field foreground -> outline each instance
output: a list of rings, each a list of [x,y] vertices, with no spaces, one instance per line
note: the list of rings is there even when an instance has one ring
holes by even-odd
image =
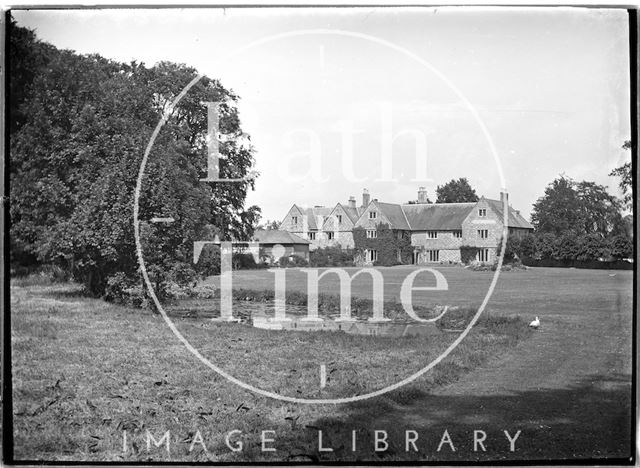
[[[543,326],[532,333],[513,322],[494,320],[490,334],[478,327],[446,361],[417,382],[385,396],[346,405],[305,405],[275,401],[238,388],[207,369],[184,348],[158,316],[80,297],[72,285],[11,286],[15,458],[27,460],[149,460],[221,461],[280,460],[457,460],[629,458],[631,450],[631,272],[536,269],[502,275],[488,309],[492,316],[540,316]],[[177,328],[211,358],[219,357],[247,378],[267,371],[276,391],[321,396],[333,391],[354,394],[371,390],[371,376],[400,374],[402,359],[424,346],[413,340],[386,343],[359,336],[346,348],[343,340],[298,332],[286,339],[247,327],[236,329],[189,319],[176,321]],[[444,268],[451,296],[415,298],[423,304],[457,301],[476,303],[491,274]],[[295,365],[296,353],[310,355],[320,342],[336,352],[335,363],[321,355],[330,373],[327,388],[317,389],[317,366]],[[253,275],[248,282],[256,290],[268,285],[268,272],[238,272],[233,276],[237,287],[248,287],[241,275]],[[384,269],[387,298],[396,298],[401,269]],[[163,445],[147,450],[147,430],[158,440],[170,430],[170,452]],[[350,355],[367,363],[348,374],[341,364]],[[262,451],[260,437],[273,438],[276,452]],[[225,443],[225,435],[230,433],[231,446],[243,441],[242,451],[234,452]],[[394,361],[391,367],[379,366],[385,349]],[[369,362],[357,354],[361,349],[379,356]],[[286,368],[272,358],[279,354],[292,364]],[[345,376],[333,390],[331,375]],[[290,286],[301,285],[293,271]],[[508,440],[520,432],[512,450]],[[478,438],[487,437],[474,447],[474,430]],[[385,439],[375,451],[376,436]],[[204,443],[193,443],[200,433]]]

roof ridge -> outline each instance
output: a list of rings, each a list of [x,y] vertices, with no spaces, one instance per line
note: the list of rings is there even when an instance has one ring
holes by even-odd
[[[406,206],[408,207],[419,206],[442,206],[463,205],[475,205],[478,203],[476,202],[456,202],[452,203],[404,203],[400,205],[404,207]]]
[[[494,202],[499,204],[502,209],[503,206],[503,202],[502,200],[492,199],[485,199],[488,201]],[[519,210],[516,210],[511,204],[507,203],[509,210],[513,210],[515,212],[519,212]]]

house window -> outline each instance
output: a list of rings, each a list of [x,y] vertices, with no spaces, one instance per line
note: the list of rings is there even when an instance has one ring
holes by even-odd
[[[373,250],[369,249],[367,250],[366,251],[366,260],[369,262],[376,262],[378,259],[378,254],[377,250]]]
[[[366,237],[369,238],[377,238],[377,231],[375,230],[367,230],[366,233]]]
[[[337,215],[337,221],[340,225],[342,222],[342,215]]]
[[[425,253],[427,253],[427,258],[429,262],[438,262],[439,260],[439,250],[429,250]]]
[[[456,238],[462,238],[462,231],[460,230],[456,230],[454,231],[453,232],[453,237]]]
[[[400,264],[402,262],[401,249],[398,248],[397,251],[397,260]]]
[[[330,231],[328,233],[327,231],[328,240],[333,240],[335,236],[335,233]]]
[[[437,239],[437,231],[427,231],[427,238],[430,239]]]
[[[403,236],[403,235],[402,231],[397,231],[396,235],[398,240],[402,240]]]
[[[316,232],[309,232],[308,235],[308,239],[311,240],[316,240]]]
[[[486,217],[486,209],[479,209],[478,212],[478,216],[481,217]]]
[[[489,249],[479,249],[478,254],[478,260],[481,262],[488,262],[489,260]]]
[[[487,239],[488,237],[488,230],[484,229],[482,230],[478,230],[478,236],[482,239]]]
[[[373,211],[370,211],[369,214],[369,219],[376,219],[377,217],[377,212]]]
[[[297,225],[298,223],[298,217],[296,216],[292,216],[292,224]]]

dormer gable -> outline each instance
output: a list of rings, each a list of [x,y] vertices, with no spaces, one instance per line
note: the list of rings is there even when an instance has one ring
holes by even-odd
[[[347,207],[338,202],[324,222],[322,227],[324,231],[347,231],[353,229],[354,223]]]
[[[283,219],[281,223],[280,229],[292,232],[301,232],[305,231],[305,215],[304,210],[295,204],[294,203]]]
[[[374,229],[379,224],[383,223],[391,226],[390,220],[386,217],[377,200],[372,200],[364,209],[358,218],[355,224],[356,227],[361,227],[370,229]]]

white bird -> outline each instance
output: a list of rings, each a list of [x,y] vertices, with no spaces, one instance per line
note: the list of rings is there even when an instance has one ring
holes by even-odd
[[[538,317],[536,315],[535,320],[534,320],[529,324],[529,328],[530,327],[537,329],[540,325],[540,321]]]

